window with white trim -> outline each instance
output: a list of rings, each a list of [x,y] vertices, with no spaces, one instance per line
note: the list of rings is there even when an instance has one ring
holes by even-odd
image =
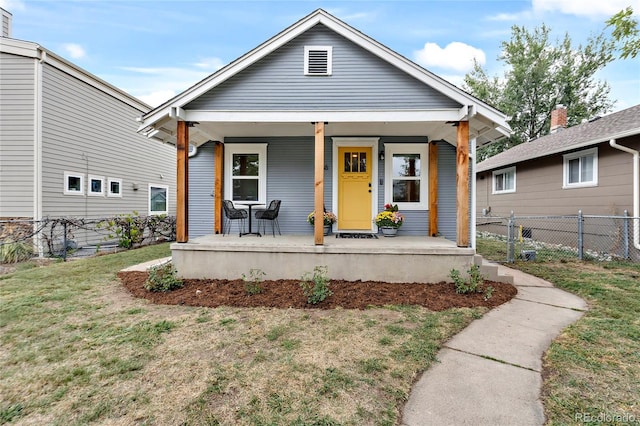
[[[108,178],[107,181],[107,196],[110,197],[122,197],[122,179]]]
[[[84,175],[71,172],[64,172],[64,182],[63,193],[66,195],[84,195]]]
[[[397,204],[400,210],[428,210],[428,143],[422,144],[385,144],[385,203]]]
[[[225,146],[225,198],[235,202],[248,201],[256,201],[262,203],[266,203],[267,199],[266,191],[267,169],[266,165],[267,153],[267,144],[231,144],[227,143]]]
[[[88,192],[87,192],[89,196],[104,196],[105,192],[104,183],[104,177],[89,175],[88,178]]]
[[[597,147],[585,150],[563,155],[563,188],[585,187],[592,186],[597,186],[598,182],[598,152]]]
[[[332,46],[304,46],[304,75],[313,76],[330,76],[332,73]]]
[[[169,187],[165,185],[161,185],[149,184],[149,215],[164,215],[168,214],[169,194]]]
[[[516,191],[516,170],[515,166],[499,170],[493,171],[493,179],[492,192],[493,194],[512,193]]]

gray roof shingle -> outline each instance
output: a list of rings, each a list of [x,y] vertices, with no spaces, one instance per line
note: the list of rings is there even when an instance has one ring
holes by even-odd
[[[490,170],[541,157],[587,146],[640,133],[640,104],[621,111],[544,136],[534,140],[517,145],[503,152],[478,163],[476,170],[480,172]]]

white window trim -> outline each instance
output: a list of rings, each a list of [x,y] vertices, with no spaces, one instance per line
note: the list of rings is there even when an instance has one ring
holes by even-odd
[[[154,184],[150,183],[148,186],[148,209],[149,215],[168,215],[169,203],[169,185]],[[159,211],[151,211],[151,187],[156,188],[161,188],[166,190],[166,210],[161,212]]]
[[[429,175],[428,144],[425,140],[425,143],[385,143],[385,191],[384,198],[385,204],[390,203],[398,205],[399,210],[429,210],[429,204],[428,195]],[[393,163],[392,159],[394,154],[420,154],[421,159],[420,182],[420,203],[398,202],[393,202]]]
[[[304,75],[309,76],[328,76],[332,75],[332,46],[304,46]],[[327,72],[322,74],[318,73],[309,73],[309,51],[327,51]]]
[[[123,188],[122,179],[112,178],[108,178],[107,181],[107,196],[109,197],[113,197],[122,198],[122,194]],[[111,192],[111,183],[116,181],[119,185],[120,192],[116,194]]]
[[[581,188],[598,186],[598,147],[592,148],[563,155],[563,189]],[[591,181],[575,183],[569,183],[569,163],[571,160],[586,156],[593,156],[593,178]]]
[[[266,205],[267,201],[267,143],[225,143],[224,183],[224,199],[232,200],[233,189],[232,188],[232,160],[234,154],[259,154],[258,177],[258,203],[262,203]],[[239,205],[238,208],[247,208]]]
[[[64,175],[63,186],[63,191],[64,195],[84,195],[84,175],[77,173],[64,171]],[[80,178],[80,190],[74,191],[68,189],[68,177],[75,177]]]
[[[492,194],[496,194],[515,193],[516,191],[516,166],[510,167],[494,171],[493,170],[492,177]],[[513,188],[511,189],[500,190],[496,190],[496,175],[511,173],[509,172],[513,172]]]
[[[87,192],[88,196],[104,196],[105,194],[105,180],[103,176],[89,175],[88,174],[87,185]],[[101,191],[97,192],[92,191],[92,185],[91,185],[93,180],[99,180],[101,183]]]

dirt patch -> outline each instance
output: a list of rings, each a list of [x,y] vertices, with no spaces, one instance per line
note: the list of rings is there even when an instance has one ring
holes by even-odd
[[[371,281],[352,281],[332,280],[329,287],[334,294],[316,306],[308,304],[299,285],[299,280],[266,280],[261,283],[262,293],[253,295],[246,294],[243,280],[212,280],[190,279],[184,281],[184,287],[174,291],[157,293],[146,290],[143,285],[147,277],[147,272],[120,272],[118,276],[126,289],[135,297],[146,299],[156,304],[200,306],[205,307],[231,306],[236,307],[312,308],[323,309],[343,308],[348,309],[365,309],[372,306],[399,305],[420,305],[436,312],[457,307],[482,307],[493,308],[510,300],[517,294],[517,289],[511,284],[486,281],[482,288],[493,287],[492,296],[485,301],[485,293],[457,294],[452,283],[425,284],[421,283],[390,283]]]

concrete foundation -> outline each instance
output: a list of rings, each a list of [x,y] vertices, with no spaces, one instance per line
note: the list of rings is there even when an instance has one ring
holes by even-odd
[[[317,266],[327,266],[329,278],[351,280],[376,280],[390,282],[420,282],[431,283],[451,280],[448,275],[452,268],[464,274],[474,262],[474,250],[469,248],[459,248],[452,242],[442,238],[420,237],[403,237],[371,239],[339,239],[332,236],[326,237],[324,245],[314,245],[312,236],[245,237],[212,235],[193,239],[186,243],[175,243],[171,245],[173,262],[181,278],[202,278],[235,279],[248,274],[250,269],[259,269],[266,273],[265,279],[300,279],[303,274],[310,272]]]

